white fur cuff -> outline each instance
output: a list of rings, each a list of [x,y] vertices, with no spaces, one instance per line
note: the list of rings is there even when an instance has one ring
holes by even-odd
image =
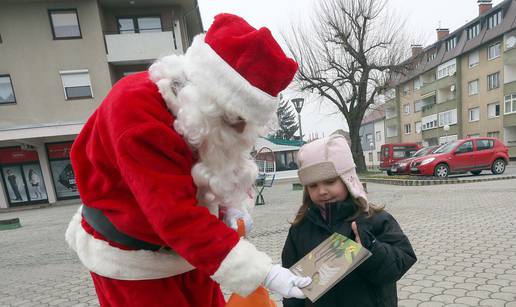
[[[95,238],[84,230],[81,224],[82,216],[82,205],[77,212],[72,218],[66,231],[65,237],[68,244],[77,254],[84,266],[89,270],[102,276],[120,280],[144,280],[164,278],[181,274],[194,269],[187,261],[175,253],[163,252],[157,252],[142,250],[124,250],[111,246],[105,241]]]
[[[242,296],[246,296],[253,292],[265,279],[272,266],[272,262],[270,257],[264,253],[257,250],[255,246],[242,238],[230,252],[223,261],[213,276],[212,274],[212,279],[219,283],[223,287],[228,289]]]

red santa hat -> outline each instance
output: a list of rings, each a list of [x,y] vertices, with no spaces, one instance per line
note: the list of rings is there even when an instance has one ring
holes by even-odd
[[[200,88],[207,90],[216,103],[226,111],[242,117],[247,121],[261,123],[269,121],[277,106],[277,96],[279,92],[286,88],[293,78],[298,66],[295,61],[287,57],[268,29],[264,27],[257,30],[240,17],[230,14],[219,14],[215,18],[213,23],[205,35],[199,35],[195,37],[191,47],[187,51],[185,55],[185,68],[187,79]]]

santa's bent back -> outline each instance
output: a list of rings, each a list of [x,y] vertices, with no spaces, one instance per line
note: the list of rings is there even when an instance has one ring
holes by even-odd
[[[262,284],[285,297],[304,297],[298,287],[305,286],[311,280],[294,276],[289,271],[271,263],[271,259],[223,223],[219,216],[219,208],[227,207],[246,213],[252,200],[248,193],[256,176],[256,167],[249,154],[255,141],[275,116],[278,93],[290,83],[297,69],[297,63],[287,58],[267,28],[255,29],[241,18],[230,14],[217,15],[207,34],[197,36],[184,56],[167,56],[154,63],[147,72],[128,76],[118,82],[88,121],[72,147],[71,157],[79,191],[84,204],[72,219],[66,233],[67,242],[90,271],[101,306],[221,306],[225,304],[219,285],[244,296]]]

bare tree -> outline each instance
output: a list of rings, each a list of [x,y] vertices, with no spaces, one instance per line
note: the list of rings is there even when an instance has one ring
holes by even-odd
[[[388,87],[391,76],[404,72],[407,67],[402,63],[407,57],[408,43],[403,31],[404,23],[397,18],[388,14],[385,0],[319,0],[308,28],[301,26],[292,26],[291,32],[285,38],[288,48],[299,65],[299,69],[293,82],[298,90],[313,93],[323,98],[322,102],[334,104],[344,116],[348,123],[351,141],[351,148],[358,171],[365,171],[366,167],[359,135],[360,124],[366,111],[376,96]]]

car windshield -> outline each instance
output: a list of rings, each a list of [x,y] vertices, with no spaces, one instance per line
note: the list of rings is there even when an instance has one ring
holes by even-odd
[[[448,153],[452,151],[459,142],[460,141],[454,141],[440,147],[440,148],[433,152],[437,154],[440,153]]]
[[[425,147],[419,150],[414,153],[413,157],[418,157],[423,156],[429,153],[433,149],[435,148],[433,147]]]

